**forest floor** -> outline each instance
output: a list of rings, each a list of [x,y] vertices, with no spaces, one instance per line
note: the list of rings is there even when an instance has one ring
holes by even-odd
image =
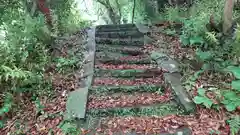
[[[128,116],[131,111],[127,110],[120,110],[123,117],[107,117],[97,130],[98,132],[102,132],[104,129],[109,134],[115,131],[133,129],[139,133],[160,133],[168,131],[169,132],[178,128],[188,126],[191,130],[193,135],[205,135],[212,134],[229,135],[230,129],[226,122],[228,114],[224,108],[220,107],[218,111],[211,109],[207,109],[203,106],[197,105],[195,115],[185,115],[181,114],[181,110],[176,109],[175,105],[167,105],[167,107],[159,109],[162,116],[155,116],[157,108],[149,109],[148,110],[146,117],[137,117],[141,115]],[[7,122],[7,126],[0,130],[1,134],[7,135],[9,133],[21,134],[42,135],[52,134],[57,135],[61,135],[68,130],[67,128],[62,126],[64,122],[63,119],[66,106],[67,97],[68,93],[79,87],[79,77],[82,71],[77,71],[71,67],[66,69],[70,70],[66,73],[58,73],[54,62],[50,67],[51,67],[46,73],[46,77],[53,75],[52,82],[54,90],[53,94],[50,96],[42,97],[40,100],[40,106],[36,107],[36,104],[26,100],[22,104],[22,109]],[[150,36],[155,40],[152,44],[148,44],[143,47],[144,52],[155,50],[164,50],[164,53],[179,62],[181,66],[183,78],[182,82],[187,90],[192,99],[195,96],[198,88],[208,87],[212,86],[217,87],[223,87],[220,82],[226,82],[231,81],[232,77],[221,74],[204,72],[200,77],[195,80],[194,86],[188,85],[187,80],[196,72],[200,65],[194,62],[195,52],[195,48],[182,48],[178,37],[167,35],[163,33],[155,33]],[[121,107],[131,107],[136,104],[145,105],[160,103],[168,103],[172,97],[171,92],[164,91],[163,95],[155,93],[156,91],[152,93],[146,91],[141,93],[137,92],[131,94],[131,98],[126,94],[116,95],[109,97],[100,92],[97,98],[90,95],[90,100],[88,104],[88,109],[101,109]],[[59,42],[62,52],[53,57],[72,57],[71,53],[69,53],[69,48],[74,50],[85,49],[81,47],[83,38],[80,33],[76,33]],[[95,79],[94,84],[112,84],[119,85],[123,84],[127,85],[150,84],[156,84],[163,81],[161,77],[159,78],[149,79],[148,82],[139,79],[128,81],[121,81],[107,78],[103,79]],[[154,68],[146,64],[139,65],[133,64],[130,66],[127,64],[111,65],[113,64],[98,64],[97,66],[103,69],[151,69]],[[83,128],[82,130],[82,134],[86,134],[91,131]],[[214,100],[214,95],[208,93],[207,95]],[[72,54],[78,54],[77,50]],[[101,114],[98,112],[90,112],[92,113]],[[178,113],[174,113],[174,111],[179,111]],[[240,112],[233,112],[237,114]]]

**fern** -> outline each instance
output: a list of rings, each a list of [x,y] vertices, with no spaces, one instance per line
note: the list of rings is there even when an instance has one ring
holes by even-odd
[[[219,44],[219,42],[217,38],[216,37],[216,33],[214,32],[206,32],[206,39],[212,43],[215,44]]]
[[[231,134],[233,135],[237,135],[238,131],[239,133],[240,127],[240,116],[236,115],[234,116],[233,116],[228,120],[229,126],[230,124]]]

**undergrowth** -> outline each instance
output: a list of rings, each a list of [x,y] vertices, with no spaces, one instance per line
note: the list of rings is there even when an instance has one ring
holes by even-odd
[[[73,8],[72,3],[68,3],[69,5],[58,3],[62,6],[60,10],[58,6],[52,11],[53,15],[54,25],[52,30],[46,25],[44,15],[40,14],[33,17],[26,11],[22,1],[10,3],[8,9],[4,9],[4,11],[1,15],[1,23],[0,28],[2,41],[0,43],[0,85],[1,89],[0,94],[0,128],[4,127],[4,121],[5,121],[12,116],[26,103],[23,102],[31,100],[35,103],[38,109],[41,108],[39,101],[43,96],[48,96],[53,93],[53,90],[51,80],[45,77],[45,71],[52,62],[50,53],[51,45],[55,42],[53,42],[57,35],[61,35],[65,33],[70,33],[79,28],[87,26],[89,23],[82,20],[81,19],[77,10]],[[76,60],[74,59],[67,60],[63,60],[57,61],[62,67],[73,64]],[[63,70],[62,68],[59,72]]]
[[[217,86],[209,88],[198,88],[197,95],[192,94],[194,97],[194,101],[196,104],[200,104],[207,108],[218,109],[223,106],[230,113],[229,118],[229,124],[231,128],[231,133],[234,135],[239,131],[240,127],[239,128],[240,123],[239,119],[233,115],[235,111],[239,110],[240,104],[240,72],[239,59],[240,39],[239,26],[233,36],[226,37],[221,33],[209,32],[206,27],[207,23],[209,23],[210,15],[214,15],[216,23],[220,23],[223,11],[225,0],[216,0],[210,1],[204,0],[202,1],[196,1],[191,10],[189,10],[187,14],[189,16],[184,15],[186,9],[177,7],[173,8],[174,7],[167,8],[164,14],[165,19],[171,22],[181,22],[184,24],[181,30],[180,40],[182,44],[182,47],[192,47],[196,48],[195,59],[203,65],[200,71],[196,72],[185,81],[185,86],[190,90],[195,88],[197,81],[204,73],[209,72],[213,74],[216,73],[220,73],[225,74],[226,77],[229,73],[234,79],[229,82],[223,82],[225,86],[229,86],[228,88],[224,88]],[[239,13],[235,11],[233,18],[239,17]],[[214,98],[208,96],[208,93],[214,93]]]

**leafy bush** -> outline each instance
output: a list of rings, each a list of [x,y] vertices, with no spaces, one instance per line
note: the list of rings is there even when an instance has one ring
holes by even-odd
[[[165,12],[165,19],[172,21],[180,21],[184,24],[182,28],[182,34],[180,35],[180,39],[184,48],[189,46],[198,48],[195,54],[197,60],[204,63],[202,69],[198,72],[203,72],[206,70],[212,72],[230,73],[236,78],[232,82],[226,85],[231,87],[231,89],[227,89],[217,88],[213,90],[200,88],[197,90],[197,94],[194,98],[194,102],[197,104],[200,104],[208,108],[219,108],[220,105],[225,107],[227,111],[230,113],[240,108],[240,102],[239,98],[240,94],[240,70],[239,66],[240,62],[239,55],[240,45],[240,30],[238,26],[237,28],[234,37],[231,34],[231,37],[223,36],[222,33],[209,32],[206,28],[206,24],[208,24],[212,14],[216,23],[220,23],[222,14],[224,8],[225,0],[215,0],[211,1],[205,0],[200,0],[195,2],[194,6],[192,8],[192,12],[190,12],[188,17],[181,16],[181,12],[185,11],[185,9],[179,8],[168,8]],[[233,135],[237,134],[240,128],[239,123],[239,117],[234,117],[228,121]],[[199,76],[195,74],[192,78],[188,79],[186,83],[188,87],[195,86],[195,82]],[[215,97],[213,99],[207,96],[208,92],[213,93]],[[234,12],[234,19],[240,13]]]
[[[0,43],[0,85],[1,89],[0,96],[0,117],[3,118],[12,110],[13,112],[19,108],[23,98],[29,98],[34,101],[38,104],[39,102],[37,97],[49,94],[52,90],[51,85],[51,80],[46,79],[44,76],[45,68],[52,62],[50,56],[49,52],[53,39],[53,35],[58,35],[61,33],[76,31],[77,28],[83,27],[90,24],[87,22],[82,21],[79,13],[77,13],[76,9],[72,8],[72,3],[66,3],[70,6],[64,6],[65,1],[62,1],[63,6],[60,12],[55,12],[58,10],[53,8],[53,16],[58,16],[55,20],[53,31],[50,31],[48,26],[45,23],[45,17],[41,14],[35,17],[30,16],[30,15],[25,9],[24,5],[21,1],[17,1],[10,4],[8,8],[3,10],[5,11],[1,15],[1,20],[2,20],[0,28],[1,34],[2,39]],[[64,61],[64,63],[60,63],[61,67],[73,64],[76,60],[72,61]],[[2,125],[3,121],[0,121],[0,125]],[[30,98],[31,96],[35,96],[35,98]]]

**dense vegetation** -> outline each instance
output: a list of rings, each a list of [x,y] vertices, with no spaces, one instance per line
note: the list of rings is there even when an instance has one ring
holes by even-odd
[[[28,101],[33,101],[39,108],[39,99],[45,96],[54,95],[51,79],[46,79],[46,69],[56,60],[51,55],[51,50],[55,44],[54,39],[68,33],[72,33],[79,29],[91,24],[81,19],[81,14],[76,8],[73,0],[66,1],[62,0],[46,2],[46,6],[51,10],[51,26],[47,23],[44,12],[38,8],[34,8],[34,1],[5,0],[0,3],[0,7],[3,7],[0,12],[1,19],[0,26],[1,35],[0,48],[0,119],[0,128],[4,127],[5,121],[13,116]],[[144,23],[149,23],[159,21],[179,22],[183,24],[179,37],[183,47],[196,49],[195,59],[202,65],[201,69],[193,75],[189,75],[185,82],[185,86],[190,90],[195,87],[198,79],[203,73],[216,74],[220,76],[229,76],[234,79],[229,81],[217,80],[222,81],[221,86],[214,86],[210,88],[198,88],[198,94],[194,95],[194,103],[203,105],[202,107],[212,108],[217,110],[223,106],[226,110],[229,117],[229,123],[233,134],[237,133],[240,128],[240,118],[236,114],[236,110],[239,111],[240,103],[240,69],[239,65],[240,60],[239,56],[240,50],[240,29],[237,28],[233,39],[231,35],[229,36],[224,35],[220,32],[209,31],[206,26],[209,22],[210,16],[213,15],[216,21],[221,23],[225,0],[203,0],[195,1],[189,10],[188,7],[180,6],[175,7],[171,6],[163,7],[164,3],[159,2],[157,7],[150,8],[152,4],[143,0],[95,0],[94,4],[98,10],[94,11],[108,23],[116,24],[137,22]],[[239,10],[234,10],[233,18],[239,17]],[[71,61],[71,58],[61,61],[57,61],[60,66],[63,62]],[[176,32],[172,29],[168,29],[169,33],[176,35]],[[214,93],[215,97],[206,96],[208,92]],[[191,71],[187,70],[186,74]]]

